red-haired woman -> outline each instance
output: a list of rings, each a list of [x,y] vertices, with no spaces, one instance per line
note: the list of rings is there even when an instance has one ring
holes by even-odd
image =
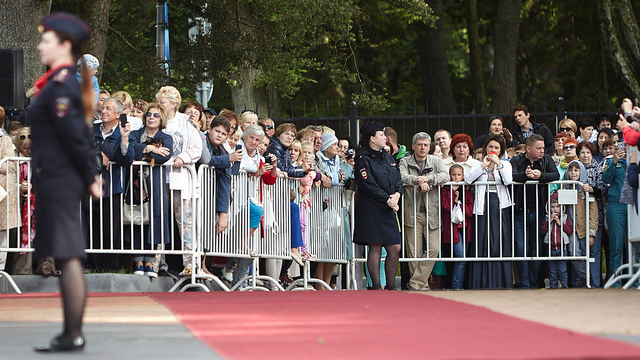
[[[481,163],[479,161],[474,159],[472,155],[474,150],[474,146],[471,137],[465,134],[455,134],[451,141],[449,155],[452,157],[445,161],[445,164],[449,169],[454,163],[462,166],[466,175],[474,165]]]

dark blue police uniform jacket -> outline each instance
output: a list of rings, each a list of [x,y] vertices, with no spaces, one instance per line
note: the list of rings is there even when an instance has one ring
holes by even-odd
[[[354,170],[354,174],[358,189],[358,193],[355,205],[355,225],[353,242],[359,244],[401,244],[401,236],[396,214],[386,203],[390,195],[397,193],[403,194],[403,185],[399,170],[394,158],[384,150],[376,151],[368,147],[364,147],[357,153]]]
[[[62,68],[50,75],[49,80],[29,109],[31,125],[33,182],[37,205],[35,211],[36,221],[35,253],[36,259],[51,255],[58,259],[67,259],[84,257],[85,237],[80,222],[80,202],[93,182],[98,169],[90,129],[85,121],[80,86],[74,76],[76,66]]]

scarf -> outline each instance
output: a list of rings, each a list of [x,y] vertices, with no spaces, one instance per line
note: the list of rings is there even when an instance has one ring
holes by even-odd
[[[50,69],[34,82],[34,86],[36,89],[35,95],[37,96],[47,83],[51,75],[56,72],[62,68],[72,66],[71,64],[63,64],[55,68]]]

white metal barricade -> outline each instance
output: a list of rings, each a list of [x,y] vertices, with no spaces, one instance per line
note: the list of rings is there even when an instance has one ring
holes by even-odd
[[[298,203],[302,217],[303,210],[306,221],[305,241],[308,251],[317,257],[312,261],[334,264],[339,263],[343,264],[348,263],[344,235],[346,223],[345,216],[347,209],[347,204],[345,191],[342,184],[328,188],[320,187],[312,187],[308,196],[310,201],[303,203],[298,195]],[[305,261],[302,271],[302,278],[294,281],[286,290],[314,290],[309,284],[314,283],[320,284],[328,290],[332,290],[330,286],[322,280],[311,277],[309,262]],[[292,187],[296,192],[300,183],[299,179],[290,179]],[[349,274],[344,274],[349,278]]]
[[[31,183],[31,175],[30,158],[16,157],[10,157],[0,160],[0,173],[6,177],[6,181],[0,184],[6,192],[6,197],[0,201],[5,200],[4,208],[0,210],[4,212],[5,223],[1,224],[4,228],[0,232],[4,238],[4,244],[0,243],[0,256],[4,258],[5,266],[6,266],[7,253],[24,254],[28,256],[34,251],[31,231],[28,231],[24,234],[25,238],[23,243],[23,226],[28,227],[25,229],[32,229],[31,216],[27,216],[27,224],[22,224],[21,188],[21,174],[24,174],[24,181],[27,185]],[[4,277],[12,287],[16,293],[21,294],[21,291],[12,278],[5,270],[0,269],[0,277]],[[24,198],[25,206],[30,210],[32,203],[31,195],[31,190],[29,187]],[[11,230],[13,222],[17,225],[15,241],[16,245],[12,247]],[[12,212],[15,216],[9,216]]]
[[[221,233],[217,235],[216,226],[217,214],[215,206],[216,195],[215,168],[204,165],[199,168],[199,178],[202,185],[202,195],[198,211],[199,233],[203,255],[244,259],[248,258],[252,259],[253,272],[247,275],[233,286],[229,291],[240,290],[269,290],[263,287],[257,286],[257,280],[269,281],[277,290],[284,290],[278,283],[276,279],[259,274],[259,257],[286,259],[290,258],[290,223],[287,217],[289,213],[288,191],[284,179],[278,179],[274,185],[263,185],[263,229],[265,233],[265,239],[261,241],[259,228],[250,236],[250,197],[259,203],[261,179],[250,175],[243,171],[236,175],[231,176],[230,201],[227,216],[227,229]],[[241,287],[246,280],[250,281],[249,287]]]
[[[525,219],[522,228],[515,228],[515,217],[520,214],[515,205],[509,206],[509,219],[504,219],[501,212],[498,220],[492,220],[488,211],[485,215],[486,221],[492,226],[486,226],[487,238],[491,227],[497,226],[502,230],[505,226],[510,228],[510,238],[505,239],[501,230],[498,248],[492,249],[490,241],[484,249],[480,249],[478,240],[485,234],[479,234],[476,226],[472,226],[471,240],[464,230],[462,234],[463,250],[464,257],[454,257],[454,241],[445,242],[443,238],[444,227],[448,226],[452,235],[454,230],[454,224],[450,221],[444,224],[441,191],[444,187],[460,186],[462,194],[478,194],[478,187],[482,186],[486,188],[490,185],[503,186],[497,182],[477,182],[470,184],[452,182],[433,188],[429,191],[437,191],[438,211],[437,217],[439,226],[437,230],[438,256],[430,256],[429,227],[429,199],[427,192],[421,193],[417,187],[405,186],[405,194],[402,201],[406,201],[406,191],[413,191],[413,199],[423,195],[426,212],[426,223],[424,231],[425,239],[418,239],[415,230],[413,238],[407,238],[405,231],[407,215],[413,215],[414,222],[420,210],[416,207],[417,201],[413,201],[412,214],[405,214],[405,206],[401,206],[402,215],[403,240],[400,256],[400,262],[444,261],[448,262],[499,261],[567,261],[585,263],[585,279],[590,279],[588,263],[595,260],[589,257],[588,223],[586,240],[579,242],[576,236],[569,236],[569,251],[565,254],[551,256],[551,242],[544,243],[540,231],[536,232],[537,239],[531,240],[524,234],[521,245],[516,242],[516,231],[528,232],[533,225],[537,229],[541,228],[545,216],[548,212],[548,203],[551,195],[548,191],[544,204],[535,195],[535,205],[527,206],[527,191],[538,191],[538,186],[549,186],[535,182],[529,182],[525,184],[513,183],[508,186],[508,195],[513,197],[515,187],[523,187],[524,209],[535,208],[538,215],[531,226]],[[585,205],[585,219],[589,219],[589,203],[595,200],[591,197],[580,198],[576,189],[581,183],[574,181],[556,181],[549,184],[558,184],[565,192],[560,200],[563,207],[561,215],[566,215],[569,209],[574,209],[578,201],[583,201]],[[410,256],[407,247],[411,241],[414,249],[418,248],[418,242],[423,242],[424,252]],[[470,222],[475,225],[478,221],[478,215],[474,214],[471,218],[465,217],[462,221],[463,228]],[[354,258],[353,262],[366,262],[367,258],[365,253],[363,257]],[[571,219],[574,235],[576,232],[576,223]],[[353,278],[351,282],[355,284],[355,269],[352,265]],[[484,191],[486,205],[490,191]],[[444,250],[448,250],[449,256],[443,257]],[[516,244],[524,250],[516,251]],[[449,199],[449,204],[453,203],[453,199]],[[534,190],[528,188],[533,186]]]

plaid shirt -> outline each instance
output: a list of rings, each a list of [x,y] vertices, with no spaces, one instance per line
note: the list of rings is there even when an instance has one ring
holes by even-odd
[[[529,137],[534,134],[534,129],[533,124],[530,124],[530,126],[528,130],[524,130],[521,128],[520,127],[521,136],[523,140],[528,138]]]

